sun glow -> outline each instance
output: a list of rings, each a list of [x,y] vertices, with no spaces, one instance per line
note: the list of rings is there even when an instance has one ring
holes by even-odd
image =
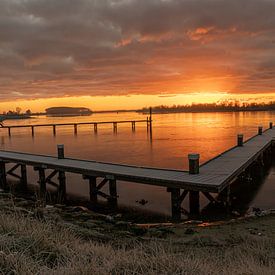
[[[55,98],[31,100],[20,100],[9,102],[4,102],[0,103],[0,112],[10,110],[14,110],[19,106],[23,111],[30,109],[34,112],[42,112],[49,107],[65,106],[78,107],[88,107],[95,111],[102,110],[118,110],[125,109],[123,110],[138,109],[146,106],[169,105],[167,106],[176,105],[182,105],[196,103],[215,103],[227,100],[237,100],[241,102],[267,102],[275,99],[275,94],[261,94],[261,96],[248,94],[232,94],[224,92],[213,92],[205,91],[203,92],[197,92],[185,94],[166,94],[164,93],[156,95],[138,95],[116,96],[97,96],[93,97],[91,96],[73,97]]]

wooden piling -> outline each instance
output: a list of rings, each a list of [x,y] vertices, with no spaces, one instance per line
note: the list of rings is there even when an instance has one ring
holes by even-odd
[[[85,178],[88,178],[89,182],[89,190],[90,200],[92,204],[96,205],[98,201],[97,192],[97,182],[96,177],[91,177],[92,176],[88,177]]]
[[[20,166],[21,170],[21,177],[20,182],[21,186],[23,189],[27,189],[27,170],[26,165],[21,164]]]
[[[11,136],[11,129],[12,128],[8,127],[8,134],[10,138]]]
[[[53,134],[55,137],[56,133],[56,125],[53,125]]]
[[[237,137],[237,146],[242,147],[243,145],[243,134],[238,134]]]
[[[134,133],[135,129],[135,121],[133,121],[132,124],[132,130]]]
[[[94,132],[97,133],[98,129],[98,128],[97,125],[98,127],[97,123],[94,123]]]
[[[117,193],[116,180],[114,179],[110,179],[109,182],[109,195],[110,193],[109,204],[113,207],[117,207]]]
[[[34,132],[34,126],[31,126],[32,137],[34,137],[35,133]]]
[[[113,122],[113,131],[116,132],[117,132],[117,122]]]
[[[76,136],[78,132],[78,128],[77,124],[74,124],[74,133]]]
[[[0,186],[2,189],[6,189],[7,187],[6,169],[6,163],[1,161],[0,164]]]
[[[39,181],[38,181],[40,189],[39,190],[39,199],[45,203],[46,197],[46,182],[45,169],[41,167],[37,167],[37,168],[34,169],[37,170],[38,170],[39,174]]]
[[[181,220],[181,206],[180,193],[180,189],[178,188],[169,188],[169,192],[171,192],[171,203],[172,219],[173,221],[178,222]]]
[[[199,174],[199,161],[200,155],[198,154],[188,154],[189,166],[189,174]]]
[[[64,171],[59,171],[58,174],[59,185],[58,192],[58,202],[62,203],[63,202],[66,200],[66,176]],[[64,151],[64,145],[58,145],[57,147],[58,159],[64,159],[65,156]]]
[[[200,211],[200,202],[199,197],[200,199],[199,192],[200,191],[190,191],[189,194],[189,208],[190,214],[191,216],[195,216],[199,215]]]

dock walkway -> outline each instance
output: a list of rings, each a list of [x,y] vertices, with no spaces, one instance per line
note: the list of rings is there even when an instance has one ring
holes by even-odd
[[[22,181],[27,181],[22,179],[26,178],[26,166],[32,166],[39,171],[39,181],[44,187],[58,173],[65,178],[65,173],[74,173],[83,175],[84,179],[89,179],[91,200],[95,202],[98,195],[108,199],[114,203],[117,199],[116,188],[116,181],[123,181],[154,185],[167,187],[169,192],[171,192],[172,206],[172,214],[175,219],[180,218],[180,205],[189,192],[190,212],[199,212],[199,193],[201,192],[210,200],[215,200],[210,193],[220,193],[239,177],[244,173],[251,173],[264,166],[266,161],[271,158],[272,148],[274,149],[275,139],[275,129],[270,123],[270,129],[263,132],[259,127],[259,134],[243,143],[242,136],[238,136],[238,146],[234,147],[205,163],[193,171],[188,171],[165,169],[142,167],[92,161],[66,158],[61,153],[61,157],[48,156],[6,151],[0,151],[0,182],[2,186],[6,184],[6,174],[16,176]],[[105,194],[99,190],[109,181],[110,187],[110,195]],[[5,163],[15,163],[16,166],[6,173]],[[194,165],[198,159],[195,160],[189,159],[190,169],[194,169]],[[18,176],[13,172],[20,167],[24,175]],[[46,178],[45,171],[49,169],[53,170],[52,174]],[[102,182],[97,184],[98,178],[102,178]],[[63,178],[63,186],[66,183]],[[63,188],[63,193],[67,191]]]

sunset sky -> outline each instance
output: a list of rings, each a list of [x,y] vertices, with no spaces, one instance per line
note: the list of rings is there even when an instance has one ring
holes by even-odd
[[[113,109],[132,109],[151,105],[170,104],[183,104],[195,102],[211,102],[228,99],[251,101],[257,100],[264,101],[275,100],[275,0],[74,0],[0,0],[0,112],[19,106],[23,109],[30,108],[34,111],[42,111],[49,106],[86,106],[94,110]]]

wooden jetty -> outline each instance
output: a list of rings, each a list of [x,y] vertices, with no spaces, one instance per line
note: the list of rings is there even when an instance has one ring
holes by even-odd
[[[136,127],[136,124],[141,123],[146,123],[147,127],[147,129],[151,134],[152,132],[152,108],[150,108],[149,111],[149,115],[146,119],[136,120],[131,120],[109,121],[104,121],[90,122],[68,123],[43,124],[39,124],[17,125],[9,125],[11,126],[0,125],[0,129],[7,129],[9,137],[11,137],[12,133],[12,129],[25,128],[31,129],[31,133],[33,137],[35,134],[35,129],[38,128],[45,127],[52,128],[52,132],[55,137],[58,128],[66,126],[72,126],[73,128],[74,134],[77,135],[78,131],[78,127],[82,125],[91,125],[95,133],[97,133],[99,125],[113,125],[113,132],[117,132],[119,123],[120,124],[127,124],[131,125],[132,131],[135,131]]]
[[[122,181],[167,187],[167,191],[171,193],[171,201],[172,217],[175,221],[179,221],[181,217],[181,204],[189,193],[189,209],[191,215],[197,215],[200,211],[200,194],[204,195],[211,203],[216,201],[212,193],[220,194],[222,192],[226,192],[226,203],[230,205],[230,185],[237,180],[245,175],[256,178],[262,174],[263,169],[272,159],[272,153],[274,156],[275,138],[275,129],[271,122],[269,129],[263,131],[263,127],[259,127],[257,135],[244,142],[243,135],[239,134],[237,138],[236,146],[212,159],[200,166],[199,163],[199,154],[189,154],[189,171],[153,168],[137,166],[133,166],[75,159],[65,158],[63,145],[58,145],[58,157],[7,151],[0,151],[0,183],[3,189],[7,187],[7,175],[17,178],[24,187],[27,187],[27,166],[34,167],[35,171],[38,171],[39,178],[40,194],[41,199],[45,199],[46,191],[46,185],[51,184],[58,187],[58,193],[61,200],[66,200],[66,173],[72,173],[81,174],[84,179],[88,180],[90,189],[90,201],[96,204],[98,197],[106,198],[113,207],[117,207],[117,181]],[[108,194],[104,193],[101,188],[107,184],[109,185],[109,190]],[[54,176],[58,176],[59,184],[54,183]],[[7,170],[7,164],[11,164],[15,165],[11,169]],[[19,169],[19,173],[15,172]]]

